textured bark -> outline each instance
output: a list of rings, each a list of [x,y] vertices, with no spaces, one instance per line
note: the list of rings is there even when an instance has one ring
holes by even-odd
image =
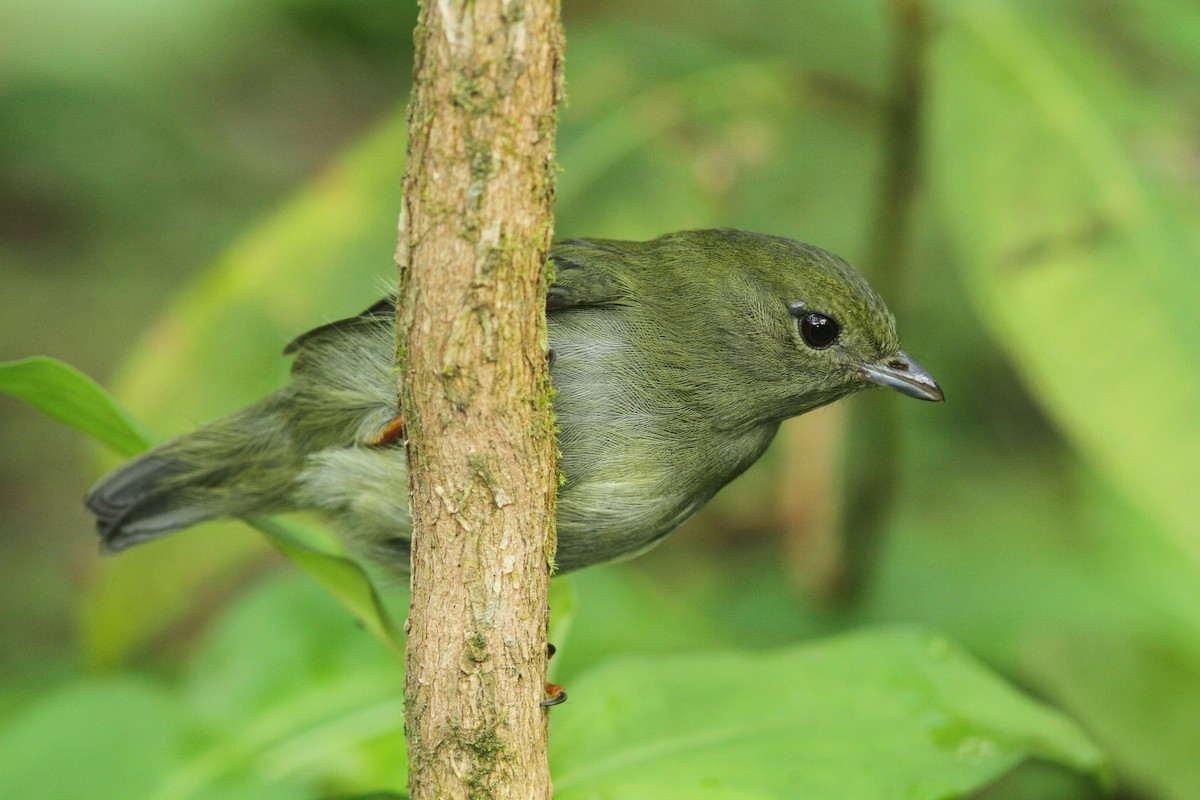
[[[545,332],[546,256],[551,239],[554,174],[553,149],[563,52],[557,0],[424,0],[417,29],[413,95],[409,109],[409,151],[397,255],[401,285],[397,358],[408,451],[414,537],[405,694],[412,798],[548,798],[547,711],[541,707],[546,661],[548,564],[553,558],[553,513],[556,471]]]

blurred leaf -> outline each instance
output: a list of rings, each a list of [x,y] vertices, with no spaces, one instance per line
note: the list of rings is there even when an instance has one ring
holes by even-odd
[[[187,734],[186,717],[176,698],[149,681],[126,679],[84,679],[42,699],[0,728],[0,750],[3,754],[3,767],[0,771],[0,797],[42,800],[126,800],[144,797],[177,767]]]
[[[830,80],[803,48],[781,53],[743,51],[689,34],[686,28],[611,23],[572,39],[571,103],[562,114],[559,155],[562,166],[556,210],[556,235],[649,238],[671,230],[712,226],[733,226],[797,236],[854,257],[870,207],[867,200],[879,158],[875,126],[881,106],[874,94],[847,81]]]
[[[61,361],[44,357],[33,357],[0,364],[0,391],[26,401],[53,419],[93,437],[124,456],[136,455],[150,446],[150,437],[139,423],[109,396],[107,392],[88,376]]]
[[[395,215],[400,203],[399,176],[403,174],[404,122],[400,116],[390,119],[348,151],[272,215],[232,245],[228,253],[168,309],[126,363],[116,392],[139,417],[153,426],[177,432],[240,407],[277,388],[288,377],[289,361],[280,354],[287,342],[303,330],[358,312],[384,293],[379,284],[394,280]]]
[[[16,1],[5,4],[0,13],[3,28],[7,33],[21,32],[6,37],[2,62],[6,72],[34,71],[73,77],[115,73],[134,76],[154,50],[197,57],[207,44],[209,52],[222,32],[228,35],[230,3],[226,0],[186,0],[170,3],[147,0],[112,0],[102,8],[76,0],[51,0],[48,4]],[[53,31],[44,22],[52,18],[60,21]],[[253,18],[248,15],[243,18],[243,24]]]
[[[1148,76],[1161,79],[1154,88],[1160,100],[1176,105],[1178,110],[1187,112],[1187,101],[1200,101],[1200,87],[1195,86],[1195,78],[1200,72],[1200,8],[1191,0],[1144,0],[1136,4],[1110,3],[1095,6],[1088,4],[1073,10],[1081,13],[1075,24],[1089,25],[1097,42],[1110,46],[1109,60],[1132,68],[1143,82]]]
[[[228,611],[210,633],[188,669],[182,694],[197,716],[219,733],[190,752],[186,761],[152,797],[156,800],[206,800],[215,787],[235,782],[264,786],[283,779],[350,793],[372,786],[403,787],[406,781],[403,729],[403,666],[399,659],[349,620],[342,610],[309,580],[284,575],[255,588]]]
[[[1042,762],[1027,762],[1009,773],[979,792],[970,795],[970,800],[1101,800],[1109,794],[1086,778],[1059,766]]]
[[[999,431],[996,445],[981,453],[965,448],[962,442],[942,444],[909,464],[905,474],[914,475],[889,540],[889,555],[858,623],[919,620],[950,634],[997,669],[1059,706],[1093,734],[1118,768],[1125,789],[1165,800],[1190,800],[1200,795],[1200,765],[1196,760],[1195,720],[1200,711],[1200,587],[1193,562],[1182,555],[1177,544],[1157,529],[1155,521],[1074,459],[1028,446],[1006,456]]]
[[[1107,603],[1120,609],[1074,619],[1060,630],[1040,632],[1022,647],[1023,671],[1040,691],[1051,693],[1058,704],[1091,729],[1128,777],[1129,784],[1157,797],[1189,800],[1200,795],[1200,761],[1197,757],[1196,721],[1200,716],[1200,583],[1193,563],[1180,554],[1178,546],[1156,531],[1156,522],[1129,504],[1104,481],[1085,475],[1081,481],[1080,524],[1091,540],[1085,564],[1089,576],[1107,596]]]
[[[248,521],[256,528],[269,536],[274,546],[334,596],[355,615],[364,626],[398,653],[403,654],[402,638],[364,569],[349,558],[316,550],[304,544],[294,525],[284,520],[272,518],[256,518]]]
[[[578,604],[578,596],[570,579],[559,575],[550,582],[548,601],[550,611],[550,622],[547,641],[557,649],[564,647],[568,640],[568,636],[575,618]],[[551,660],[548,664],[547,673],[547,681],[552,681],[555,677],[558,661]]]
[[[715,622],[698,609],[696,592],[665,585],[655,577],[642,574],[634,565],[614,564],[570,574],[571,585],[579,596],[578,610],[572,621],[570,637],[565,645],[555,641],[559,651],[552,662],[556,682],[565,683],[570,693],[575,681],[589,669],[614,657],[634,653],[645,655],[711,650],[730,646],[730,640]]]
[[[343,679],[358,671],[381,677],[403,667],[396,657],[353,621],[312,582],[293,573],[279,573],[249,591],[225,611],[203,637],[186,670],[184,693],[204,718],[236,727],[261,715],[265,708],[286,703],[283,698],[321,689],[306,684],[310,680],[320,684],[333,677]],[[383,682],[395,687],[395,680],[389,678]]]
[[[983,786],[1029,758],[1043,759],[1099,776],[1105,771],[1103,756],[1067,718],[1016,693],[944,639],[926,633],[897,629],[860,633],[776,653],[616,659],[574,682],[567,713],[555,716],[551,745],[556,797],[561,798],[765,798],[952,798]]]
[[[167,687],[145,678],[95,679],[82,677],[0,722],[0,743],[5,747],[0,777],[0,796],[52,800],[128,800],[288,800],[336,791],[357,793],[371,787],[402,788],[405,783],[401,662],[353,622],[331,598],[308,579],[286,574],[264,582],[228,609],[191,660],[181,686]]]
[[[195,598],[199,593],[230,590],[246,567],[247,561],[263,554],[262,542],[237,521],[219,525],[205,525],[103,561],[105,579],[89,587],[89,602],[82,611],[85,656],[92,667],[110,667],[126,661],[149,638],[160,633],[195,611]],[[314,548],[297,522],[278,518],[257,518],[246,522],[261,531],[276,549],[328,591],[383,643],[402,652],[401,637],[366,572],[350,558]],[[198,549],[191,537],[201,537],[207,545]],[[177,540],[176,547],[164,547]]]
[[[806,0],[801,7],[792,0],[706,0],[702,2],[665,2],[649,4],[628,0],[611,0],[602,7],[610,18],[638,21],[637,29],[693,40],[693,51],[718,44],[739,53],[776,53],[832,83],[842,83],[844,90],[882,91],[886,85],[888,65],[887,50],[888,9],[883,3],[845,2],[841,0]],[[626,38],[612,32],[604,37],[619,55],[632,49]],[[653,38],[643,45],[652,48]],[[593,96],[592,86],[586,95]]]
[[[1181,645],[1160,630],[1108,630],[1094,624],[1076,631],[1062,631],[1045,635],[1036,642],[1037,650],[1028,654],[1028,669],[1041,690],[1050,692],[1061,705],[1092,730],[1128,773],[1127,783],[1160,798],[1194,799],[1200,783],[1200,761],[1197,757],[1196,721],[1200,716],[1200,658],[1194,643]]]
[[[1200,356],[1200,275],[1195,269],[1200,252],[1187,232],[1195,225],[1192,213],[1165,201],[1138,170],[1113,126],[1111,105],[1124,101],[1119,82],[1076,42],[1066,27],[1042,27],[998,2],[953,5],[938,48],[933,133],[934,186],[981,311],[1034,394],[1085,455],[1161,522],[1200,566],[1200,495],[1193,490],[1200,482]]]
[[[269,546],[263,538],[249,533],[240,522],[227,521],[201,525],[97,561],[89,582],[84,586],[78,607],[80,646],[85,662],[92,668],[107,669],[126,663],[150,643],[184,621],[194,619],[212,606],[213,600],[229,593],[247,573],[248,567],[271,555]]]

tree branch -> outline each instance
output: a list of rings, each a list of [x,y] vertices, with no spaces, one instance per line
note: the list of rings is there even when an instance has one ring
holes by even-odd
[[[546,712],[541,706],[546,657],[548,562],[552,560],[556,464],[545,333],[546,257],[551,240],[554,175],[553,149],[563,56],[558,4],[555,0],[425,0],[417,27],[413,94],[409,109],[409,148],[397,256],[400,275],[397,352],[402,412],[407,437],[413,525],[412,588],[405,687],[412,798],[549,798]]]

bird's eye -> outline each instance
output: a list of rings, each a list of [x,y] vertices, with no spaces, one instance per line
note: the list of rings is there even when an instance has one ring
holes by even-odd
[[[834,343],[840,331],[840,325],[832,317],[818,313],[808,313],[800,319],[800,332],[806,344],[815,349],[825,349]]]

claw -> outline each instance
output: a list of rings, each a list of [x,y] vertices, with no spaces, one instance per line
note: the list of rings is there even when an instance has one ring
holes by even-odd
[[[545,683],[545,693],[550,696],[542,700],[541,705],[548,708],[562,703],[567,700],[567,693],[563,687],[555,684]]]
[[[558,684],[544,683],[545,694],[549,696],[541,701],[541,705],[546,708],[560,704],[567,700],[567,694],[564,688]],[[547,643],[547,662],[556,654],[556,647],[551,643]]]

